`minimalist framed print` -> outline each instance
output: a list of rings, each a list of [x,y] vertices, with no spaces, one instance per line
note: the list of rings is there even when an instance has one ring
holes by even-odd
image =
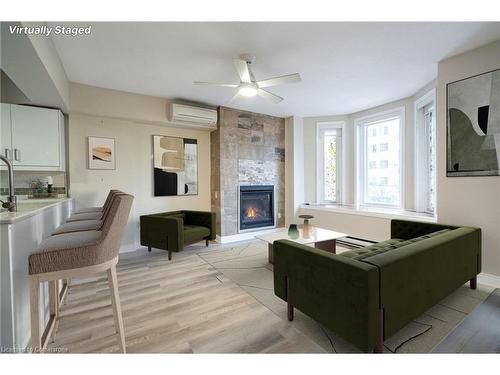
[[[115,139],[111,138],[96,137],[88,136],[88,169],[110,170],[114,170],[116,166]]]
[[[496,70],[447,84],[447,176],[500,176],[499,168],[500,156],[500,70]]]
[[[154,196],[167,196],[194,195],[198,195],[198,147],[196,139],[182,138],[166,136],[153,136],[153,158],[154,192]]]

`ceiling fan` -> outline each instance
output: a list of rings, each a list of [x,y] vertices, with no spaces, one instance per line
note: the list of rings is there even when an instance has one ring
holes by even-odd
[[[297,82],[301,82],[301,76],[297,73],[275,77],[259,81],[256,80],[251,70],[251,65],[255,60],[255,55],[249,54],[242,54],[239,59],[233,59],[233,63],[236,69],[240,79],[240,84],[238,84],[206,82],[194,81],[193,84],[198,85],[205,85],[223,87],[239,88],[236,94],[231,100],[231,101],[240,96],[247,97],[252,97],[257,95],[270,101],[277,104],[283,100],[283,98],[264,89],[264,88]]]

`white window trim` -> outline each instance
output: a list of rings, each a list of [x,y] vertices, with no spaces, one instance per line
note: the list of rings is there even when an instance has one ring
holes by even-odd
[[[337,193],[336,191],[337,200],[335,203],[340,204],[344,203],[346,188],[346,180],[345,176],[346,166],[346,130],[345,132],[346,125],[345,121],[334,121],[330,122],[316,122],[316,148],[317,152],[316,157],[316,201],[321,204],[328,203],[333,203],[330,201],[326,201],[323,199],[324,195],[324,156],[323,141],[321,138],[321,133],[323,130],[336,129],[340,129],[342,133],[341,138],[341,149],[338,155],[338,161],[340,158],[340,165],[337,166]]]
[[[370,115],[359,117],[354,119],[355,135],[356,139],[355,146],[355,158],[356,178],[354,183],[356,195],[355,198],[355,206],[359,208],[364,207],[382,207],[400,210],[405,208],[405,136],[405,129],[406,125],[405,114],[405,107],[401,106],[388,110],[375,113]],[[391,116],[400,116],[400,175],[400,201],[398,206],[381,204],[370,204],[368,205],[362,204],[364,194],[362,190],[364,186],[364,176],[361,175],[362,171],[366,171],[368,166],[366,165],[360,166],[367,160],[364,156],[366,149],[361,144],[361,128],[367,124],[388,118]]]
[[[423,155],[423,150],[424,148],[421,142],[423,141],[425,129],[420,125],[424,122],[422,109],[429,104],[434,103],[434,121],[437,121],[436,89],[433,88],[414,102],[414,127],[415,171],[414,175],[415,187],[415,210],[418,212],[425,211],[427,204],[427,200],[426,196],[427,192],[427,181],[422,181],[421,177],[426,166],[427,155]],[[437,207],[435,207],[434,216],[437,216]],[[436,187],[436,197],[437,195],[437,185]]]

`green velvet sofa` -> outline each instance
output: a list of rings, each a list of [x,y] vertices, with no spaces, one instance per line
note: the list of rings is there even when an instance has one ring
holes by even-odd
[[[168,251],[168,259],[171,260],[172,256],[172,252],[177,252],[182,251],[185,245],[205,240],[207,247],[210,240],[215,240],[216,232],[216,220],[215,213],[211,212],[184,210],[180,211],[174,211],[140,216],[140,231],[141,245],[146,246],[150,252],[152,247]]]
[[[287,240],[274,241],[274,290],[276,295],[288,303],[288,319],[293,321],[293,309],[296,308],[338,334],[365,352],[383,352],[383,339],[389,337],[459,287],[469,280],[471,289],[476,289],[476,276],[481,270],[481,230],[477,228],[452,226],[401,220],[391,220],[391,239],[360,249],[334,254]]]

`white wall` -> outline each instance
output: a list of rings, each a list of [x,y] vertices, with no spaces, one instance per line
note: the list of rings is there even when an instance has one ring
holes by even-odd
[[[70,100],[72,111],[69,116],[68,136],[69,140],[69,194],[74,198],[77,207],[102,205],[109,190],[114,188],[122,190],[135,196],[129,221],[123,241],[122,251],[134,250],[139,247],[139,216],[143,214],[181,209],[210,210],[210,133],[206,131],[174,128],[160,124],[160,119],[165,119],[166,101],[162,99],[85,86],[84,90],[80,90],[81,86],[72,84]],[[199,170],[198,174],[199,194],[195,196],[161,197],[153,197],[152,135],[166,135],[198,139],[198,156]],[[87,170],[87,136],[99,136],[115,138],[116,154],[116,170]],[[97,115],[89,114],[97,111]]]
[[[294,117],[285,118],[285,185],[285,226],[289,226],[289,224],[298,222],[296,216],[298,213],[300,206],[304,201],[304,172],[305,168],[304,163],[304,123],[302,118]]]
[[[500,68],[500,41],[488,45],[465,53],[440,62],[438,68],[438,91],[437,95],[438,109],[438,152],[437,207],[438,221],[445,223],[476,226],[482,228],[482,270],[486,273],[500,276],[500,177],[446,177],[446,85],[451,82]]]

